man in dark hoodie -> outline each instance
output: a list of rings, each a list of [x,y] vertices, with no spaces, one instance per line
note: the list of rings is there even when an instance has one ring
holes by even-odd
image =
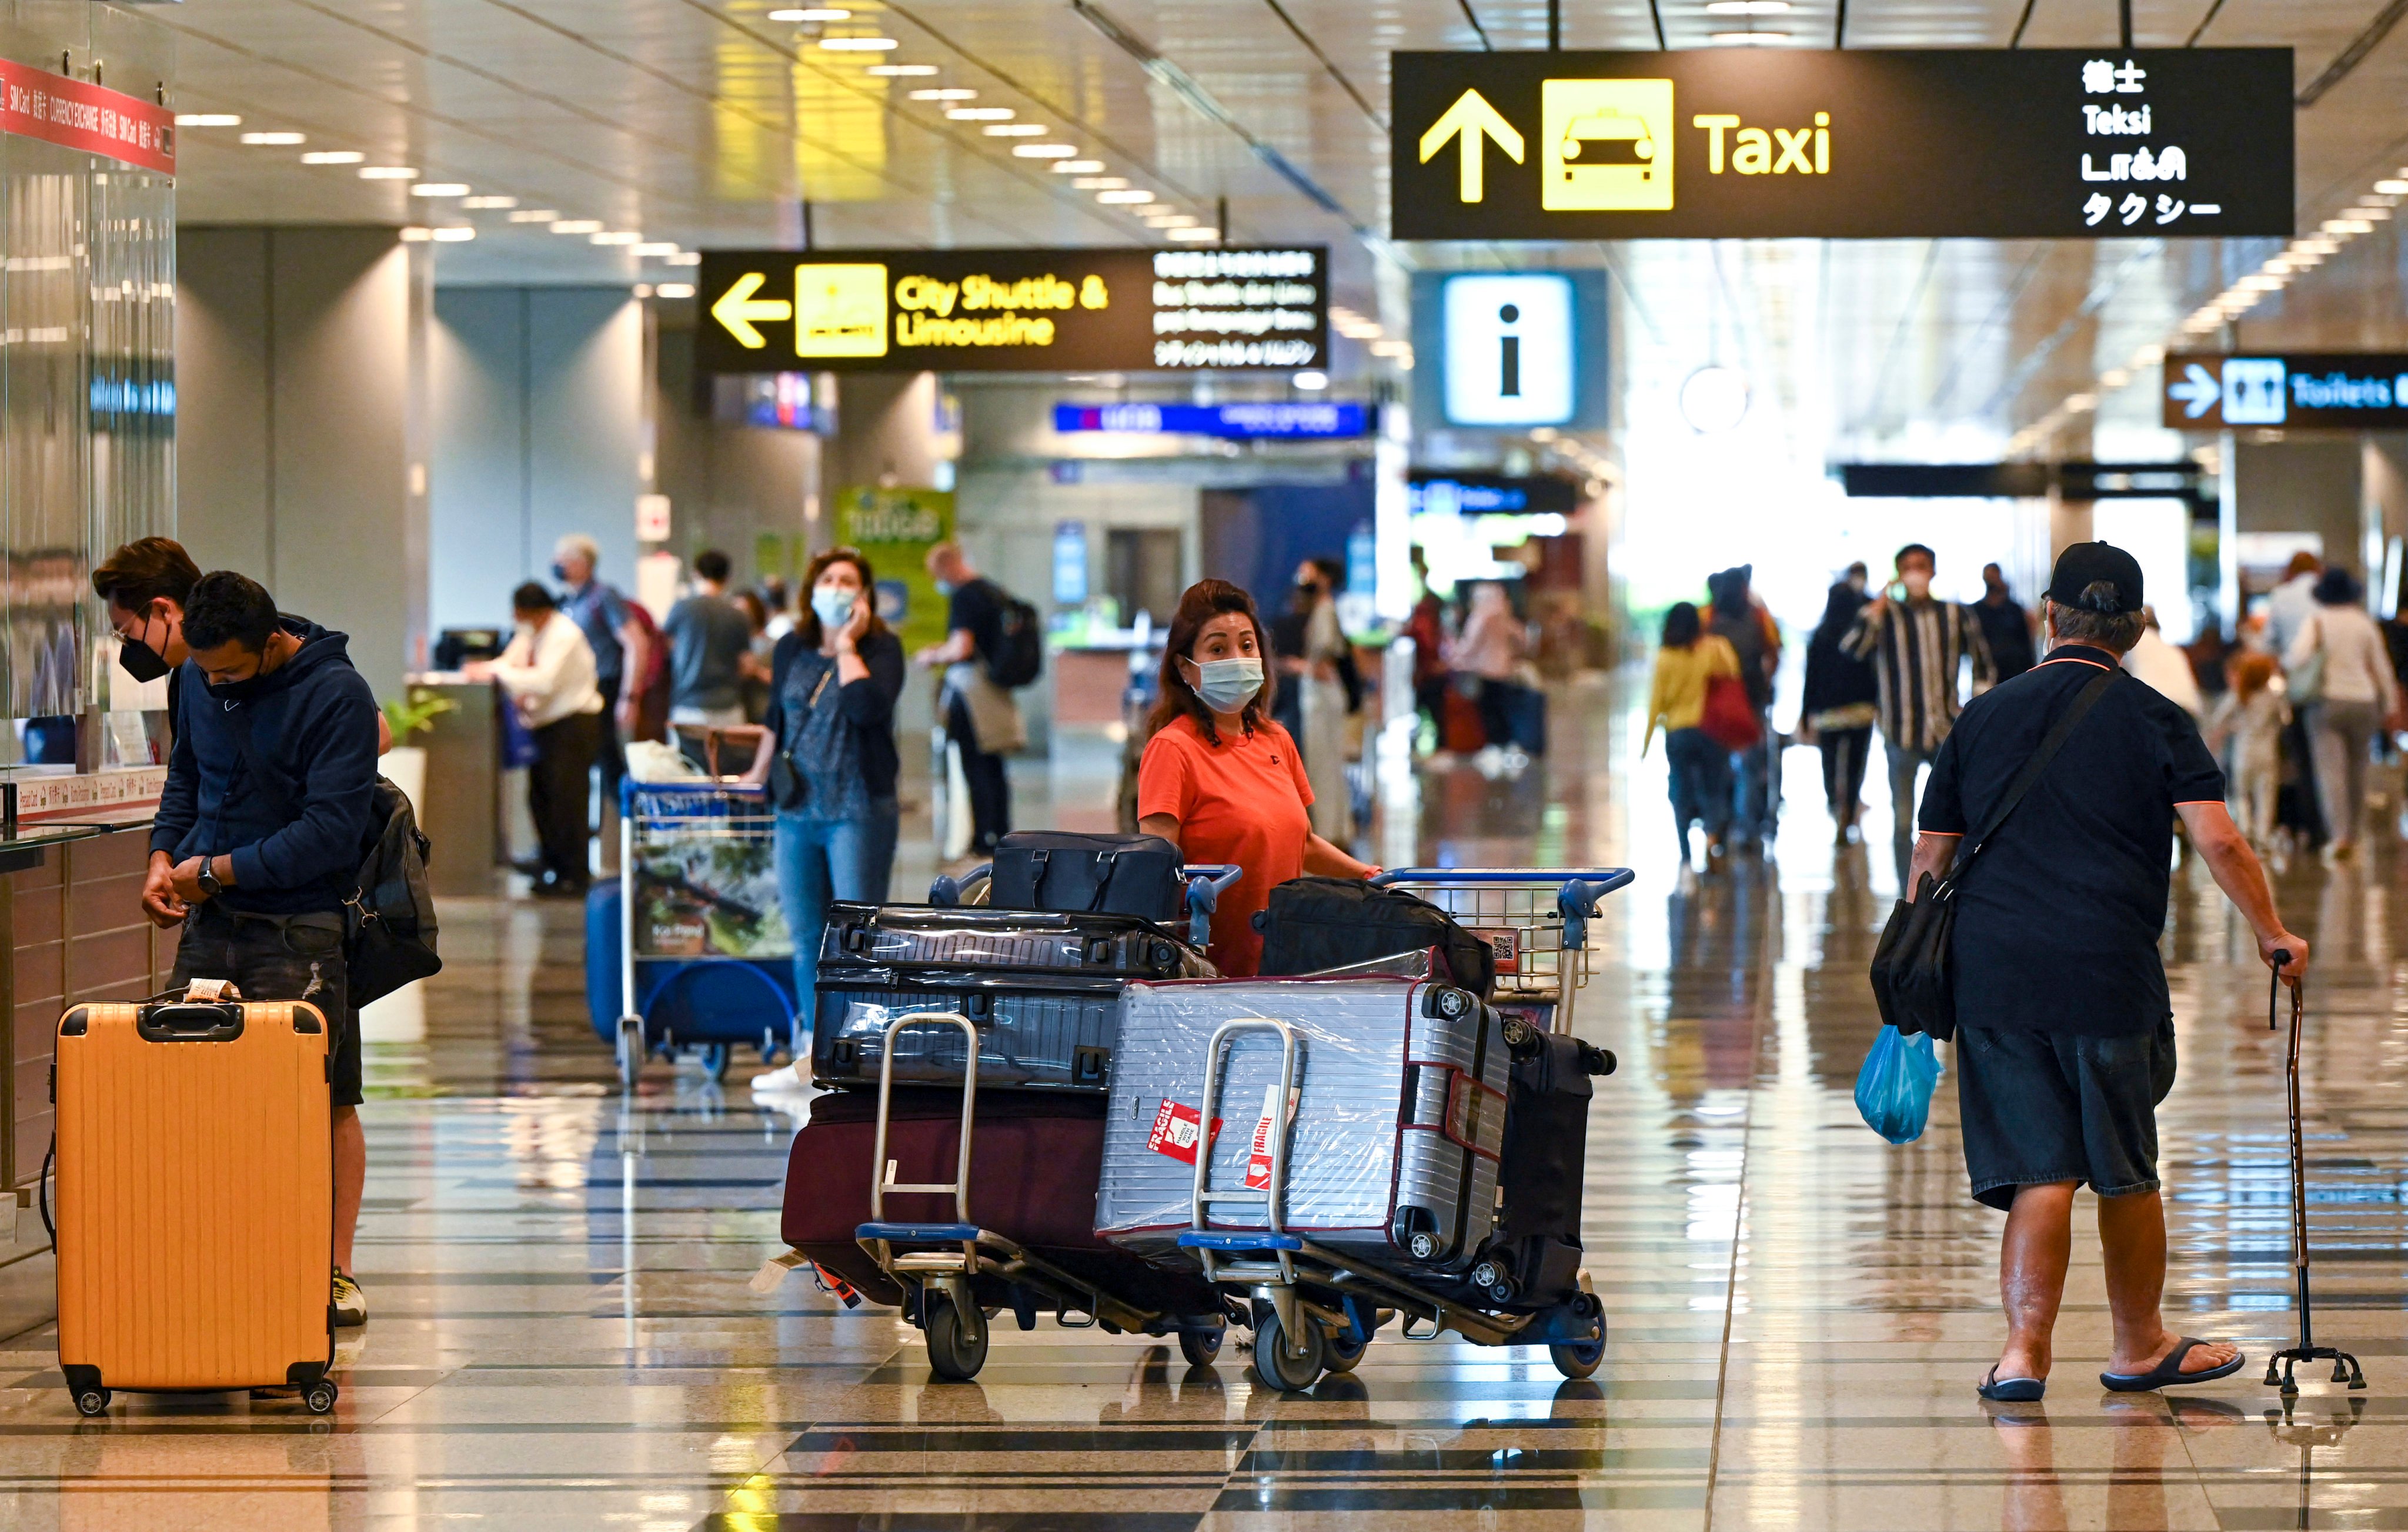
[[[156,925],[183,927],[173,978],[179,989],[194,978],[232,980],[246,1000],[307,1000],[322,1011],[332,1035],[333,1153],[337,1206],[332,1297],[339,1324],[364,1324],[366,1304],[349,1272],[366,1157],[356,1109],[362,1098],[360,1038],[356,1015],[346,1002],[344,901],[366,848],[377,774],[379,710],[370,689],[348,659],[346,636],[279,612],[267,591],[240,574],[222,570],[201,577],[183,604],[181,636],[186,648],[172,753],[154,826],[142,907]]]

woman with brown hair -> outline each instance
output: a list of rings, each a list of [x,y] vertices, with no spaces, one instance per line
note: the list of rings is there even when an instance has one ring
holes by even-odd
[[[804,1027],[809,1025],[822,929],[831,899],[882,903],[886,901],[900,817],[895,790],[899,761],[893,711],[906,674],[902,643],[874,612],[874,575],[859,551],[838,547],[815,557],[805,579],[809,600],[793,631],[778,641],[760,742],[747,780],[767,783],[774,810],[774,854],[781,904],[794,944],[797,1002]],[[756,1079],[754,1089],[801,1088],[808,1072],[792,1066]],[[798,1065],[807,1046],[798,1029],[795,1043]]]
[[[1275,683],[1265,671],[1268,646],[1252,597],[1226,580],[1205,580],[1185,591],[1168,627],[1157,701],[1139,774],[1140,829],[1174,841],[1187,863],[1234,865],[1242,869],[1238,883],[1221,895],[1212,918],[1210,954],[1224,975],[1251,976],[1258,970],[1262,942],[1252,917],[1267,907],[1271,887],[1303,874],[1368,878],[1376,871],[1312,832],[1309,811],[1313,795],[1292,737],[1268,715]]]

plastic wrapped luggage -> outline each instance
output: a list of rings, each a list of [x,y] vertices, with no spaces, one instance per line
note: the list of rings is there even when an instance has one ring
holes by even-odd
[[[1174,1313],[1211,1315],[1220,1310],[1218,1296],[1188,1264],[1156,1266],[1102,1241],[1094,1232],[1105,1104],[1102,1095],[980,1092],[974,1125],[968,1210],[978,1224],[1018,1241],[1061,1268],[1139,1305]],[[876,1103],[875,1092],[842,1091],[817,1096],[791,1148],[781,1233],[790,1247],[874,1302],[900,1306],[906,1296],[857,1240],[857,1229],[873,1219],[870,1199]],[[894,1092],[886,1153],[900,1182],[950,1181],[957,1163],[962,1099],[959,1089],[898,1086]],[[950,1196],[889,1192],[882,1211],[889,1222],[952,1222],[956,1214]],[[980,1302],[1011,1309],[1015,1295],[993,1277],[977,1278]]]
[[[1117,1040],[1120,993],[1130,980],[1208,976],[1214,970],[1200,952],[1158,924],[1124,915],[839,903],[832,907],[823,941],[813,1026],[813,1077],[822,1086],[873,1085],[879,1077],[887,1026],[896,1017],[916,1012],[958,1012],[974,1020],[982,1036],[978,1076],[982,1087],[1104,1089]],[[958,1028],[921,1027],[897,1036],[895,1079],[905,1083],[959,1082],[968,1042]]]
[[[332,1359],[333,1177],[325,1018],[308,1003],[79,1005],[59,1023],[53,1092],[57,1106],[56,1226],[59,1361],[79,1413],[103,1414],[114,1390],[174,1392],[296,1386],[310,1411],[330,1410],[337,1390],[326,1374]]]
[[[1211,1146],[1211,1181],[1219,1187],[1268,1186],[1268,1132],[1282,1070],[1283,1037],[1268,1025],[1229,1036],[1223,1062],[1207,1056],[1217,1030],[1234,1021],[1283,1022],[1298,1041],[1282,1227],[1355,1260],[1469,1295],[1469,1270],[1489,1236],[1496,1210],[1511,1062],[1501,1014],[1455,984],[1375,976],[1371,978],[1208,981],[1132,985],[1123,998],[1121,1059],[1110,1093],[1096,1227],[1111,1242],[1159,1259],[1174,1259],[1181,1234],[1191,1227],[1200,1101],[1209,1069],[1216,1070],[1219,1113]],[[1221,1202],[1208,1208],[1208,1230],[1260,1230],[1270,1226],[1265,1204]]]

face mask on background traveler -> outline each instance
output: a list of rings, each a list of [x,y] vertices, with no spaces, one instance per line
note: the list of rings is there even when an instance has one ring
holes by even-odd
[[[551,565],[550,569],[552,576],[555,580],[565,584],[569,582],[569,579],[566,569],[562,563],[555,561]]]
[[[851,619],[856,601],[856,593],[838,588],[814,589],[811,597],[812,609],[825,632],[832,633],[843,627]]]
[[[1262,662],[1255,658],[1236,658],[1195,663],[1197,673],[1195,689],[1209,709],[1220,714],[1238,710],[1259,692],[1265,676]]]
[[[118,660],[121,666],[136,681],[146,683],[169,674],[172,668],[163,657],[143,639],[121,639]],[[150,624],[147,620],[143,628],[146,635]]]
[[[1910,596],[1919,600],[1928,594],[1931,582],[1931,577],[1928,572],[1913,571],[1901,575],[1900,580]]]
[[[934,588],[939,594],[948,596],[953,594],[957,588],[954,582],[948,580],[939,579],[933,581]]]

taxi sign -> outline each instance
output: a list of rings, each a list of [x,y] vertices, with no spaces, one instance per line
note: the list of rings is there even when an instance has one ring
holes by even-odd
[[[2294,152],[2291,50],[2286,49],[1975,50],[1398,52],[1392,73],[1393,236],[1400,239],[1540,240],[1656,237],[2122,237],[2288,236],[2293,232]]]

